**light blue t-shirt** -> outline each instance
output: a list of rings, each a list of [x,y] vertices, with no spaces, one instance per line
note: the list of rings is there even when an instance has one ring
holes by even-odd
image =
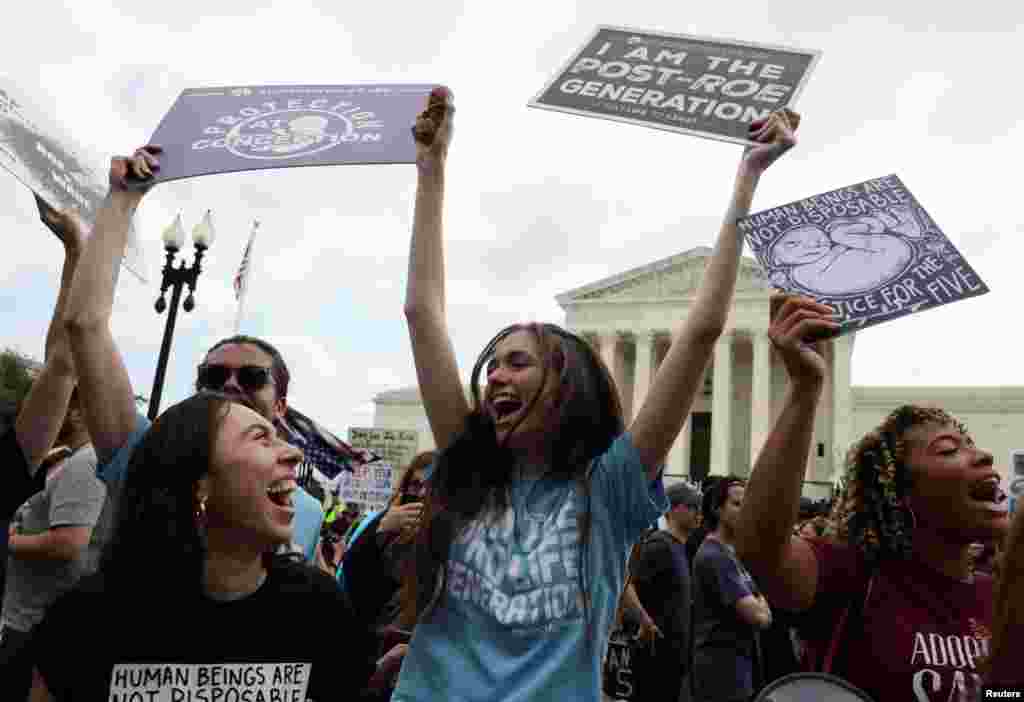
[[[301,487],[293,493],[293,505],[295,512],[293,523],[293,542],[297,548],[303,555],[307,563],[316,565],[316,548],[319,541],[322,525],[325,515],[319,502]]]
[[[136,426],[124,445],[117,449],[113,455],[106,462],[98,464],[96,476],[108,486],[108,494],[114,494],[111,488],[119,488],[123,483],[128,464],[135,449],[152,426],[151,421],[145,416],[136,412]]]
[[[580,536],[576,519],[585,507],[579,484],[550,478],[517,480],[511,492],[512,505],[502,513],[482,516],[457,533],[449,552],[447,590],[437,606],[425,613],[415,630],[392,702],[415,702],[440,699],[470,702],[562,702],[601,699],[600,671],[607,639],[624,581],[629,549],[669,506],[660,477],[650,482],[629,434],[625,432],[592,464],[589,483],[591,524],[585,574],[590,599],[589,622],[585,621],[579,575]]]

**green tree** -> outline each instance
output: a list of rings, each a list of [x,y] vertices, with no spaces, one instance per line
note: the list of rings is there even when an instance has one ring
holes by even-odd
[[[34,361],[21,355],[10,349],[0,352],[0,430],[13,423],[20,405],[32,384],[33,378],[31,371]]]

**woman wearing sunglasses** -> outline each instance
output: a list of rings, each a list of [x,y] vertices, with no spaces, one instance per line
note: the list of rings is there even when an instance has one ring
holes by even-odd
[[[407,575],[402,623],[416,626],[393,700],[397,702],[455,699],[466,701],[524,700],[557,702],[600,699],[600,669],[631,546],[668,506],[661,480],[661,465],[684,422],[713,349],[726,324],[743,244],[735,222],[748,212],[757,181],[766,168],[794,144],[795,114],[780,112],[750,130],[755,145],[743,154],[732,202],[696,298],[628,431],[624,431],[622,411],[614,381],[595,351],[581,338],[552,324],[519,324],[501,331],[480,354],[471,376],[472,407],[467,400],[447,329],[442,205],[453,110],[447,89],[436,88],[416,125],[418,179],[405,309],[424,406],[439,451]]]
[[[38,667],[45,687],[59,702],[107,699],[258,699],[296,699],[323,702],[337,698],[339,679],[352,691],[365,687],[374,672],[375,642],[358,625],[348,602],[332,578],[290,557],[272,554],[276,547],[291,540],[294,515],[287,496],[296,489],[295,472],[303,454],[279,438],[272,424],[251,406],[225,394],[202,392],[164,411],[133,453],[123,490],[114,532],[99,573],[53,606],[37,632]],[[350,646],[343,655],[309,635],[296,635],[295,622],[318,622],[326,619],[348,631]],[[103,632],[103,645],[81,647],[82,632]],[[161,572],[147,575],[139,569],[161,553]],[[378,679],[385,680],[394,672],[382,664]]]

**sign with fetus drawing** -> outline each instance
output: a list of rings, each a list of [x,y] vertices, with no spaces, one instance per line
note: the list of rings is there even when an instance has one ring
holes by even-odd
[[[780,290],[809,296],[834,307],[841,316],[842,332],[856,331],[885,321],[988,292],[988,288],[896,175],[891,175],[839,189],[751,215],[738,223],[771,284]]]
[[[252,86],[185,89],[159,125],[150,142],[164,147],[157,182],[208,174],[244,171],[257,169],[348,164],[390,164],[415,162],[415,146],[410,129],[433,85],[342,85],[334,86]]]

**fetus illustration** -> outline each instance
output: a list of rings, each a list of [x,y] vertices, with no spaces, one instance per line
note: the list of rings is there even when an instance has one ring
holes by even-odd
[[[824,226],[802,225],[788,231],[773,244],[767,258],[776,270],[772,277],[773,282],[781,287],[787,277],[795,284],[813,294],[824,296],[842,296],[860,294],[879,288],[898,278],[915,259],[915,249],[909,240],[922,237],[924,233],[918,220],[909,208],[894,208],[888,212],[878,212],[873,215],[835,220]]]
[[[271,149],[274,153],[282,154],[303,150],[314,144],[329,138],[327,131],[329,120],[325,117],[318,115],[306,115],[289,121],[287,130],[279,128],[273,130],[275,136],[284,138],[276,139]]]

